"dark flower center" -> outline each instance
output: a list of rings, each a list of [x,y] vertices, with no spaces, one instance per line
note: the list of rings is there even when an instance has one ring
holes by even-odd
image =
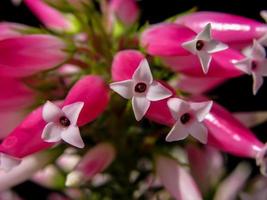
[[[191,117],[189,113],[184,113],[180,118],[181,123],[184,124],[188,123],[190,121]]]
[[[141,93],[145,92],[147,87],[146,84],[141,82],[141,83],[136,84],[134,91],[135,89],[135,92]]]
[[[66,127],[70,126],[71,122],[70,121],[67,117],[63,116],[61,117],[60,117],[59,121],[62,126]]]
[[[257,70],[256,69],[258,65],[256,61],[252,61],[251,66],[252,71],[253,70]]]
[[[204,42],[202,40],[198,40],[196,43],[196,48],[197,50],[201,50],[204,46]]]

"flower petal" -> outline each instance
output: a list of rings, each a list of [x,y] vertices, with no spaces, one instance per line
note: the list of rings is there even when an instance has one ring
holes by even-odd
[[[134,81],[139,82],[143,82],[151,84],[153,80],[153,79],[149,65],[146,59],[143,59],[140,63],[138,67],[135,71],[132,78],[133,78]]]
[[[264,80],[262,76],[258,73],[252,72],[253,82],[253,94],[256,95],[256,94],[262,85]]]
[[[62,140],[66,141],[65,142],[70,144],[76,147],[80,148],[84,148],[84,146],[85,146],[80,134],[79,128],[76,126],[69,126],[69,127],[65,129],[61,132],[61,136]]]
[[[183,113],[188,112],[190,108],[189,104],[185,101],[181,99],[177,98],[172,98],[168,100],[167,104],[172,115],[174,119],[178,120],[179,114],[179,113]]]
[[[47,101],[44,106],[42,111],[42,115],[43,119],[47,122],[53,122],[57,120],[62,114],[63,116],[63,113],[59,107],[53,103],[49,101]]]
[[[188,132],[180,122],[179,120],[178,122],[176,122],[174,126],[173,126],[171,130],[166,137],[166,141],[169,142],[177,141],[185,139],[189,134]]]
[[[253,55],[251,55],[253,59],[260,60],[261,60],[265,59],[266,55],[265,49],[264,48],[260,43],[255,40],[253,41],[253,45],[251,53]]]
[[[145,98],[147,97],[141,96],[134,96],[132,99],[132,105],[135,117],[137,121],[140,121],[146,113],[149,108],[150,104],[150,101]]]
[[[76,125],[79,115],[84,105],[84,102],[75,102],[77,103],[70,104],[68,105],[63,107],[62,110],[67,118],[69,119],[72,125]]]
[[[55,122],[49,122],[45,127],[43,130],[42,135],[43,136],[41,136],[44,141],[49,142],[56,142],[60,141],[61,137],[62,128],[54,123]]]
[[[205,50],[209,53],[213,53],[218,52],[224,50],[228,48],[228,45],[221,42],[214,40],[209,41],[211,42],[206,43]]]
[[[150,86],[146,95],[147,99],[151,101],[157,101],[170,97],[172,94],[172,92],[157,81],[153,81],[153,82]]]
[[[199,58],[203,72],[206,74],[208,72],[210,64],[212,58],[211,55],[210,56],[207,52],[203,51],[198,51],[197,54]]]
[[[0,153],[0,168],[4,170],[5,172],[9,172],[12,169],[20,164],[22,160],[18,158],[16,158],[7,154],[3,153]]]
[[[252,73],[251,66],[251,59],[249,58],[244,58],[246,59],[241,59],[243,60],[233,62],[233,63],[235,66],[235,67],[244,72],[248,74],[251,74]]]
[[[198,40],[210,41],[211,39],[211,23],[208,23],[203,29],[196,37],[197,41]]]
[[[112,83],[110,84],[110,88],[123,97],[127,99],[129,99],[133,97],[133,81],[131,80],[124,80],[126,81],[121,81]]]
[[[182,43],[182,47],[184,48],[193,54],[195,54],[197,50],[196,47],[196,40],[194,40],[196,39],[192,40]]]
[[[195,111],[195,114],[199,122],[203,121],[208,113],[209,113],[212,107],[213,103],[212,101],[206,101],[204,102],[196,102],[190,103],[190,107]]]
[[[189,132],[191,135],[202,143],[205,144],[207,143],[208,133],[208,131],[206,127],[201,123],[197,122],[194,122],[190,124],[191,125],[187,127]]]

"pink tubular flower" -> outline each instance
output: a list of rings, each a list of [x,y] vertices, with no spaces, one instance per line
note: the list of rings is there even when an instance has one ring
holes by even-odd
[[[178,162],[170,158],[163,156],[160,155],[156,157],[156,173],[163,185],[170,194],[177,200],[201,200],[202,198],[198,188],[193,179],[187,171],[183,167],[179,166]]]
[[[62,63],[68,58],[68,54],[63,51],[67,48],[65,43],[60,39],[56,37],[48,35],[40,34],[32,35],[19,36],[6,39],[0,41],[0,72],[1,76],[18,77],[28,76],[41,71],[45,70],[50,69]]]
[[[20,24],[8,22],[1,22],[0,25],[0,40],[6,39],[22,35],[22,31],[24,31],[29,28],[28,26]]]
[[[197,12],[182,16],[177,18],[176,23],[179,24],[184,25],[198,33],[201,31],[206,24],[211,23],[212,27],[212,34],[215,39],[222,41],[234,48],[242,49],[250,44],[254,39],[258,39],[264,35],[267,31],[267,25],[245,17],[225,13],[213,12]]]
[[[57,10],[52,7],[48,5],[42,0],[24,0],[24,2],[29,8],[39,19],[45,26],[51,29],[59,31],[66,31],[74,29],[73,25],[69,19]]]
[[[74,171],[70,173],[67,177],[66,184],[66,186],[77,186],[89,180],[95,175],[105,170],[111,163],[114,159],[116,153],[115,149],[112,144],[106,143],[100,143],[88,151],[83,158],[79,163]]]
[[[0,146],[0,167],[8,170],[19,164],[21,158],[32,154],[50,147],[56,143],[47,143],[40,137],[46,124],[42,116],[43,110],[42,106],[27,116],[27,118],[14,130],[7,136]],[[78,126],[82,126],[90,122],[100,115],[103,112],[107,105],[109,100],[108,89],[104,82],[101,78],[97,76],[90,75],[86,76],[77,82],[69,92],[64,102],[59,105],[63,106],[63,107],[77,102],[81,102],[85,103],[79,115],[77,123]]]

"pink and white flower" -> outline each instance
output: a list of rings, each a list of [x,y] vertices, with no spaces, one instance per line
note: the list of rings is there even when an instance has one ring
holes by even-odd
[[[78,118],[84,104],[83,102],[78,102],[68,105],[65,106],[61,109],[56,105],[49,101],[46,101],[48,102],[44,105],[42,114],[43,118],[47,123],[44,129],[42,134],[42,138],[47,142],[59,142],[61,139],[70,144],[77,147],[82,148],[84,147],[84,143],[80,135],[80,132],[77,123]]]
[[[183,43],[182,46],[193,54],[197,55],[200,61],[202,69],[205,74],[208,72],[212,56],[211,54],[227,49],[228,47],[227,45],[220,42],[211,38],[211,25],[209,22],[204,28],[201,32],[197,34],[197,35],[193,40]]]
[[[181,140],[186,138],[189,134],[204,144],[207,143],[207,139],[208,131],[206,127],[202,124],[202,122],[210,111],[212,106],[212,101],[202,102],[187,102],[178,98],[170,98],[167,103],[173,117],[176,121],[173,127],[167,136],[166,139],[168,142]]]
[[[132,79],[116,82],[110,84],[110,88],[119,94],[123,97],[127,99],[132,99],[132,104],[135,117],[137,121],[141,120],[148,110],[150,105],[150,101],[158,101],[170,97],[172,94],[172,92],[157,81],[154,81],[150,70],[149,65],[146,59],[142,60],[132,76]]]

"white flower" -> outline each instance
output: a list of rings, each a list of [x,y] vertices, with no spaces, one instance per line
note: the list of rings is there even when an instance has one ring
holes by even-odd
[[[211,25],[209,22],[204,28],[201,32],[197,34],[197,35],[193,40],[185,42],[182,45],[184,48],[193,54],[197,55],[200,61],[202,68],[202,69],[205,74],[208,72],[212,56],[211,54],[214,53],[227,49],[228,47],[227,45],[218,41],[212,39],[211,36]]]
[[[84,147],[84,143],[80,135],[80,132],[77,123],[78,118],[84,104],[83,102],[78,102],[65,106],[61,109],[56,105],[49,101],[47,101],[43,108],[42,114],[43,118],[47,123],[43,131],[42,135],[42,139],[47,142],[59,142],[61,139],[70,144],[79,148],[83,148]]]
[[[137,121],[141,120],[146,113],[149,108],[151,101],[158,101],[170,97],[172,94],[172,92],[157,81],[153,81],[153,78],[150,70],[149,65],[146,59],[145,59],[140,62],[138,67],[133,74],[132,79],[116,82],[110,84],[110,88],[119,94],[123,97],[127,99],[132,99],[132,104],[135,117]]]
[[[206,127],[202,124],[202,122],[206,116],[210,111],[213,103],[212,101],[200,102],[187,102],[183,100],[176,98],[170,98],[167,103],[173,117],[176,121],[176,122],[166,138],[166,141],[170,142],[185,139],[189,134],[203,143],[207,143],[207,136],[208,132]]]
[[[237,68],[246,73],[253,76],[253,93],[255,96],[257,92],[262,85],[263,83],[263,76],[267,76],[267,62],[266,55],[264,47],[255,40],[253,41],[253,45],[251,48],[247,49],[245,53],[247,57],[245,59],[238,61],[233,62],[233,63]]]

